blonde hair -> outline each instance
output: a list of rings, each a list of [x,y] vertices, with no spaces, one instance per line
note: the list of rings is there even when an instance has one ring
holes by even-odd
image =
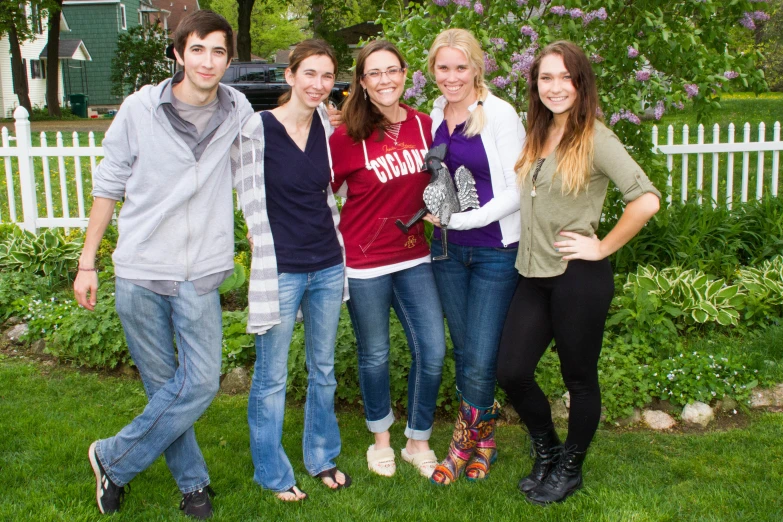
[[[569,112],[563,136],[556,150],[557,165],[556,172],[562,179],[561,192],[568,195],[573,192],[575,196],[589,184],[594,152],[594,132],[598,100],[595,76],[590,63],[581,48],[568,41],[557,41],[545,47],[535,59],[531,67],[530,79],[529,107],[527,117],[527,136],[522,152],[515,166],[519,185],[528,176],[536,163],[544,147],[554,115],[543,103],[540,98],[537,81],[542,59],[554,53],[562,58],[576,92],[576,99]]]
[[[483,103],[486,99],[489,92],[484,77],[485,72],[484,59],[484,53],[478,41],[473,34],[464,29],[455,28],[442,31],[434,40],[429,50],[428,59],[428,70],[431,75],[435,75],[435,63],[438,51],[443,48],[451,48],[461,51],[466,57],[470,65],[476,72],[474,79],[474,85],[479,103],[477,107],[472,111],[467,119],[463,133],[467,137],[472,137],[480,134],[486,124],[486,117],[483,107]]]

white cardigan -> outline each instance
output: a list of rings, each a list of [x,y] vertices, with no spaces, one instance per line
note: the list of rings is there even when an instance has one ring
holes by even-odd
[[[486,117],[486,124],[480,135],[488,160],[494,197],[481,208],[460,213],[452,214],[448,229],[467,230],[482,227],[499,220],[502,236],[502,244],[506,246],[519,241],[521,224],[519,211],[520,201],[514,166],[521,153],[525,137],[525,132],[518,115],[511,105],[490,93],[482,104]],[[444,118],[444,109],[447,103],[443,95],[434,101],[431,115],[433,139]],[[478,106],[476,101],[468,108],[471,112]]]

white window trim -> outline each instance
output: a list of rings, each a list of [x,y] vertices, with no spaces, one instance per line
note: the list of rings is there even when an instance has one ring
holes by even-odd
[[[127,30],[127,25],[126,8],[124,4],[120,4],[120,17],[121,15],[120,25],[122,30]]]

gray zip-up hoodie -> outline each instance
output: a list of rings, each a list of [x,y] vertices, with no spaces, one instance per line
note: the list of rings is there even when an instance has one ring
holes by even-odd
[[[172,127],[160,104],[161,91],[171,79],[154,86],[145,86],[124,101],[103,141],[104,157],[93,174],[93,196],[117,200],[126,197],[118,217],[119,240],[113,258],[116,276],[130,279],[186,281],[233,269],[233,202],[229,151],[244,122],[253,114],[250,104],[241,93],[222,84],[218,86],[230,95],[233,108],[229,118],[221,124],[198,162],[188,146]]]

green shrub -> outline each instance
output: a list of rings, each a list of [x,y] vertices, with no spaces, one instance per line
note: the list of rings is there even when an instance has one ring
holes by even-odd
[[[222,351],[222,364],[221,373],[225,374],[232,369],[238,367],[246,367],[250,365],[255,358],[255,335],[246,333],[247,315],[247,310],[242,311],[224,311],[222,314],[223,330]]]
[[[745,312],[742,317],[743,323],[746,327],[767,325],[774,321],[779,323],[783,312],[783,256],[778,256],[773,259],[763,262],[759,268],[749,267],[739,269],[739,286],[747,292],[745,307]]]
[[[101,281],[98,302],[93,312],[79,307],[71,294],[63,294],[44,300],[31,298],[27,303],[27,317],[29,329],[27,339],[43,338],[47,340],[46,351],[60,359],[70,361],[77,366],[92,368],[113,368],[122,363],[131,363],[121,323],[115,309],[114,285],[112,280]]]
[[[714,399],[720,399],[725,395],[733,398],[739,402],[748,401],[751,391],[758,383],[758,370],[751,370],[737,358],[687,351],[663,360],[654,365],[652,376],[655,383],[653,395],[682,406],[695,401],[700,401],[708,404]]]
[[[37,235],[19,228],[15,228],[0,245],[0,265],[4,270],[23,271],[50,277],[55,281],[64,282],[69,280],[69,272],[74,271],[83,245],[80,238],[70,241],[64,236],[62,232],[54,229],[48,229]]]
[[[636,237],[613,255],[612,262],[617,273],[632,273],[641,265],[651,265],[659,267],[679,266],[685,269],[695,269],[728,280],[742,265],[752,265],[774,256],[783,254],[783,198],[768,197],[760,202],[755,200],[744,204],[736,204],[731,211],[722,206],[714,208],[707,204],[699,205],[694,202],[683,204],[675,204],[661,210],[640,232]],[[601,225],[601,231],[604,235],[615,225],[616,219],[609,218],[612,214],[604,212],[606,221]]]
[[[40,299],[47,299],[51,294],[51,286],[50,278],[40,276],[26,272],[4,272],[0,274],[0,322],[1,322],[15,313],[24,312],[23,303],[26,296],[35,296]]]

